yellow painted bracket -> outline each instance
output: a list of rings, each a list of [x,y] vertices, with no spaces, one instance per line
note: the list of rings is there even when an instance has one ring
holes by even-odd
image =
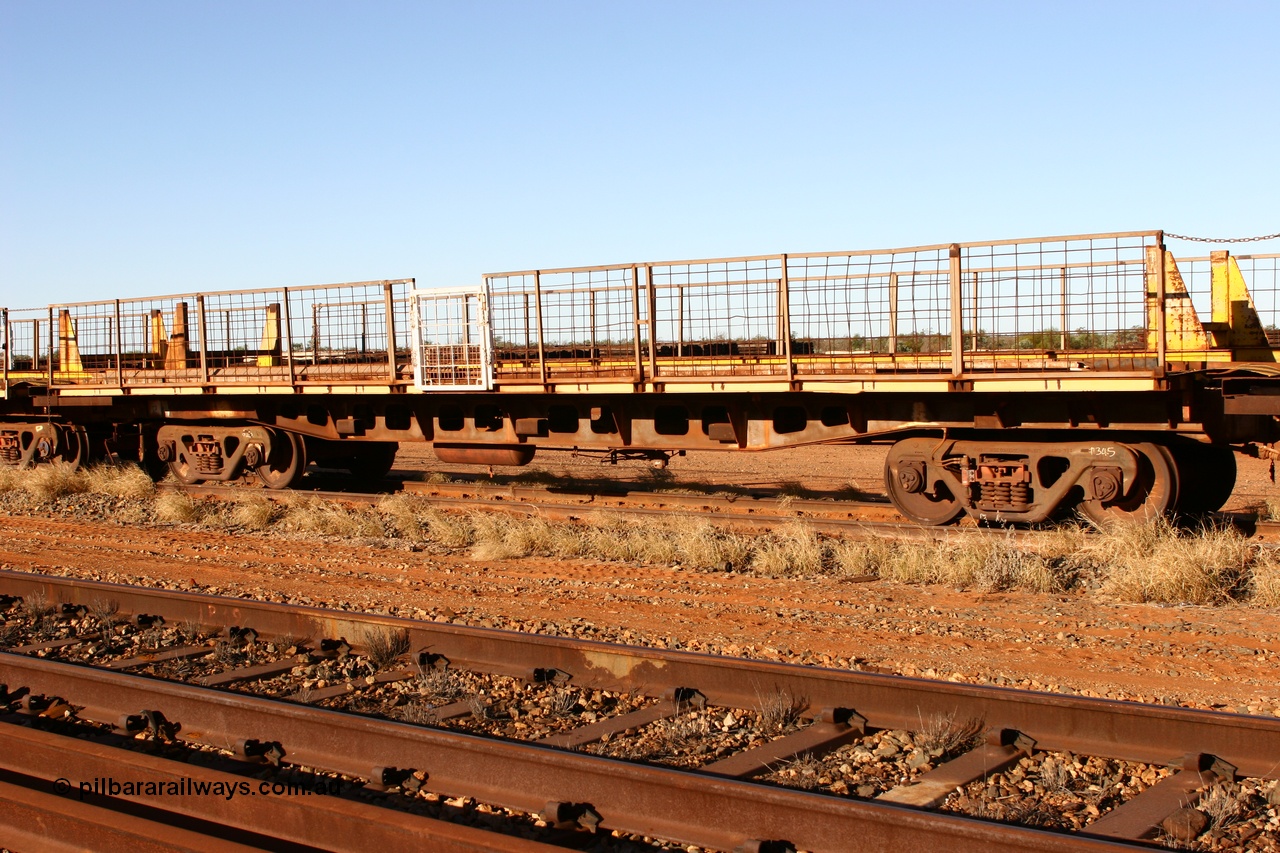
[[[77,335],[77,324],[72,318],[69,310],[64,309],[59,312],[59,321],[58,342],[59,370],[71,373],[81,373],[83,370]]]
[[[1216,345],[1228,347],[1233,351],[1233,361],[1276,361],[1275,355],[1237,262],[1226,250],[1211,252],[1212,307],[1213,321],[1210,326]]]

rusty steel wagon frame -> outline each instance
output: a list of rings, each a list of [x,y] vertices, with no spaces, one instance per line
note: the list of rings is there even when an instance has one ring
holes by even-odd
[[[412,279],[301,287],[215,292],[56,305],[47,308],[6,312],[6,386],[20,381],[62,390],[175,392],[229,386],[257,388],[364,382],[397,382],[410,352],[407,293]]]
[[[1236,361],[1275,361],[1267,331],[1276,326],[1277,255],[1193,257],[1181,265],[1163,248],[1161,231],[1143,231],[837,253],[772,255],[488,274],[480,288],[414,289],[411,279],[77,303],[4,313],[4,388],[21,381],[73,393],[108,390],[147,393],[409,384],[417,391],[474,390],[535,385],[566,391],[615,390],[619,385],[674,391],[735,383],[760,386],[910,378],[909,385],[875,384],[877,390],[919,390],[921,380],[980,383],[1038,373],[1077,385],[1119,379],[1157,378],[1167,371]],[[1247,288],[1240,261],[1255,283]],[[870,390],[863,381],[843,390]]]
[[[945,523],[961,513],[1040,521],[1062,504],[1080,501],[1097,517],[1181,510],[1217,508],[1231,491],[1228,474],[1202,483],[1196,470],[1234,471],[1233,448],[1278,455],[1280,255],[1214,253],[1178,262],[1155,230],[853,251],[653,262],[491,273],[475,287],[423,290],[407,279],[65,304],[4,313],[0,462],[23,465],[59,459],[78,464],[106,451],[170,467],[182,481],[231,480],[253,470],[271,487],[286,488],[316,459],[370,475],[390,466],[396,441],[428,441],[446,463],[525,464],[539,448],[654,460],[689,450],[762,450],[817,443],[895,442],[886,466],[886,487],[901,511],[922,524]]]

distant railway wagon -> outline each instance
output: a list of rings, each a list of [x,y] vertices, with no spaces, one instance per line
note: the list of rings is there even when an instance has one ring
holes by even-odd
[[[1076,506],[1093,520],[1218,509],[1232,492],[1236,452],[1272,455],[1280,412],[1278,254],[1173,258],[1159,230],[833,253],[787,254],[495,273],[468,289],[418,289],[412,279],[122,299],[3,311],[3,375],[0,379],[0,461],[19,467],[58,461],[80,464],[108,453],[135,459],[158,477],[167,468],[182,483],[234,480],[254,473],[270,488],[290,487],[313,461],[376,478],[391,466],[398,441],[430,442],[441,461],[497,465],[526,464],[542,449],[664,461],[672,454],[692,450],[759,451],[822,443],[888,443],[885,486],[897,509],[921,524],[947,524],[962,515],[1034,523]]]

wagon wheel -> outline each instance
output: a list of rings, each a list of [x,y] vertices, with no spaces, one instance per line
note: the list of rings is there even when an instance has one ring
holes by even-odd
[[[56,453],[56,460],[79,469],[87,461],[89,453],[89,441],[87,433],[83,427],[64,427],[59,430],[59,443]]]
[[[1179,494],[1176,506],[1179,512],[1194,514],[1218,511],[1230,497],[1235,485],[1237,470],[1234,452],[1228,447],[1196,443],[1171,444],[1169,449],[1172,453],[1179,479]]]
[[[1137,455],[1138,469],[1136,481],[1129,484],[1126,492],[1109,501],[1093,500],[1082,501],[1079,506],[1085,516],[1096,523],[1103,525],[1119,521],[1143,521],[1155,518],[1171,511],[1177,504],[1179,489],[1178,469],[1173,456],[1166,446],[1149,443],[1137,443],[1129,446]]]
[[[278,430],[271,430],[271,450],[264,462],[256,468],[256,473],[265,486],[270,489],[285,489],[294,485],[302,476],[307,466],[307,461],[304,442],[298,435]]]
[[[964,511],[964,505],[942,480],[931,484],[923,482],[923,465],[915,467],[910,463],[919,461],[918,454],[912,454],[916,459],[905,458],[914,440],[908,439],[895,444],[890,450],[885,461],[885,479],[887,491],[891,501],[898,510],[909,519],[923,525],[944,525],[955,521]]]
[[[343,466],[357,479],[363,483],[376,483],[386,478],[392,467],[398,450],[398,442],[371,442],[358,446],[352,450],[343,462]]]

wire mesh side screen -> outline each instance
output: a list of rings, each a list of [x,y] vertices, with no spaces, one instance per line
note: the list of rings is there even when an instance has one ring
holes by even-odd
[[[966,369],[1057,369],[1086,366],[1119,369],[1147,369],[1154,366],[1156,320],[1147,291],[1151,282],[1146,255],[1147,247],[1154,244],[1154,235],[1091,236],[961,247],[963,333],[966,356]],[[1071,362],[1076,355],[1088,356],[1086,364]]]
[[[96,387],[296,384],[310,382],[385,380],[391,378],[390,351],[402,351],[407,362],[409,345],[405,282],[373,282],[289,289],[220,292],[52,306],[45,314],[23,319],[30,333],[19,327],[9,361],[28,369],[33,362],[47,369],[48,352],[53,354],[52,384]],[[399,311],[405,330],[396,328],[392,344],[388,319]]]
[[[391,374],[391,358],[399,347],[399,332],[394,330],[397,304],[407,299],[407,281],[370,282],[289,289],[288,296],[289,357],[292,361],[296,382],[309,382],[386,380]]]
[[[948,364],[951,347],[951,324],[949,258],[946,248],[926,248],[864,253],[789,256],[788,280],[791,344],[795,373],[803,375],[865,371],[936,370]]]
[[[12,309],[8,311],[7,354],[9,378],[11,383],[22,381],[29,382],[45,381],[49,372],[49,322],[50,312],[46,309]]]
[[[1268,342],[1273,347],[1280,346],[1280,254],[1247,254],[1229,256],[1240,272]],[[1202,324],[1229,318],[1214,316],[1213,283],[1213,263],[1211,257],[1193,257],[1177,259],[1178,268],[1192,299],[1196,313]]]
[[[413,361],[415,381],[418,388],[488,389],[492,387],[491,346],[485,300],[482,293],[477,291],[429,291],[414,291],[413,337],[416,342]]]
[[[1235,258],[1253,299],[1255,307],[1269,343],[1274,347],[1280,345],[1280,254],[1267,254],[1265,255],[1242,255]]]
[[[9,341],[9,314],[8,309],[0,308],[0,353],[3,353],[3,363],[0,367],[0,400],[8,397],[9,377],[11,363]]]
[[[633,377],[638,369],[638,357],[648,341],[645,324],[648,310],[633,266],[616,266],[492,275],[486,277],[495,361],[499,378],[515,378]]]
[[[786,337],[782,260],[780,256],[668,263],[646,267],[653,306],[655,355],[658,376],[701,375],[769,375],[786,373]]]
[[[198,297],[193,294],[137,300],[106,301],[52,306],[48,311],[49,347],[53,354],[52,384],[60,386],[116,387],[138,384],[200,384],[202,375],[199,369],[199,341],[196,329]]]

